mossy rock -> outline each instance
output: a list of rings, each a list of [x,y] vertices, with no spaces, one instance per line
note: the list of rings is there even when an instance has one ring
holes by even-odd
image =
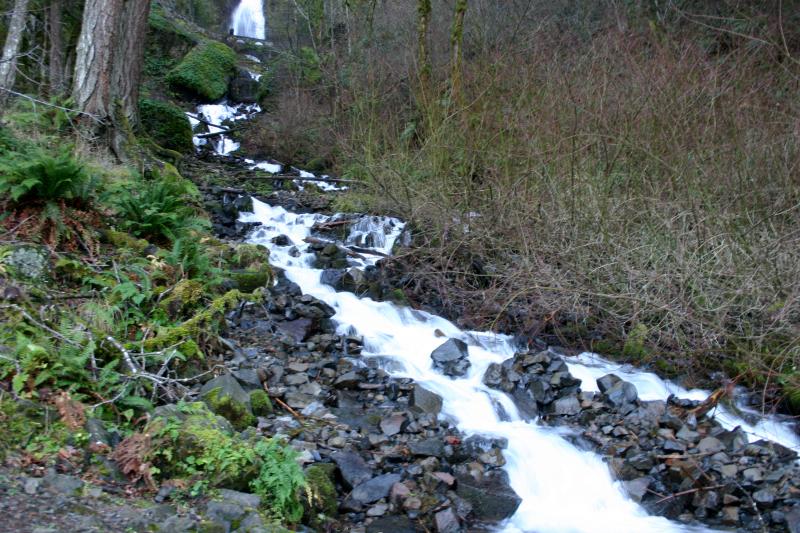
[[[139,239],[125,232],[112,230],[107,230],[102,233],[103,239],[117,248],[118,248],[131,250],[137,254],[142,254],[149,245],[148,241],[144,239]]]
[[[217,100],[223,97],[227,91],[229,80],[235,71],[236,61],[236,55],[234,51],[223,43],[208,41],[193,48],[186,56],[167,76],[167,82],[173,90],[197,96],[207,100]]]
[[[45,281],[51,278],[52,272],[52,264],[50,260],[50,255],[46,247],[29,244],[4,246],[0,251],[0,257],[2,257],[2,262],[8,272],[15,278],[36,281]]]
[[[336,470],[336,465],[327,463],[320,463],[309,466],[305,471],[308,499],[305,501],[304,522],[315,529],[323,525],[324,521],[320,516],[321,514],[326,518],[336,518],[338,509],[336,489],[334,483],[334,474]]]
[[[208,407],[216,414],[224,417],[232,424],[234,428],[241,431],[253,425],[256,421],[252,409],[249,396],[234,377],[228,373],[216,378],[205,384],[201,391],[201,397]]]
[[[152,138],[159,145],[165,148],[187,154],[193,150],[192,129],[188,118],[180,108],[164,101],[148,99],[141,99],[139,104],[140,118],[140,132]]]
[[[158,306],[163,309],[172,317],[178,317],[197,307],[202,301],[205,295],[205,289],[202,283],[196,280],[182,280],[175,285],[172,291]]]
[[[269,251],[265,246],[256,244],[239,244],[235,246],[231,263],[234,266],[241,269],[258,269],[268,263],[269,255]]]
[[[253,414],[256,416],[267,416],[273,413],[273,407],[270,399],[266,392],[262,390],[256,390],[251,392],[250,393],[250,402]]]
[[[257,270],[253,270],[247,269],[230,271],[229,275],[231,279],[236,285],[237,289],[243,293],[252,293],[258,289],[268,286],[272,279],[272,272],[269,265],[265,265]]]

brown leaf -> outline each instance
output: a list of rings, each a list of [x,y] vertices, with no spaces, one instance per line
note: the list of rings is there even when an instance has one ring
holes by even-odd
[[[57,408],[62,420],[68,429],[75,431],[83,427],[86,421],[85,414],[85,409],[82,403],[71,399],[70,395],[65,391],[60,391],[55,397],[53,402]]]

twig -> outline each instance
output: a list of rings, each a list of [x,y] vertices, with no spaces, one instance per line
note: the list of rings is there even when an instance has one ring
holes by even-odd
[[[283,408],[287,411],[293,416],[299,420],[303,421],[303,417],[292,408],[284,402],[279,398],[273,396],[272,399],[273,399]]]
[[[26,94],[17,92],[5,87],[0,87],[0,89],[10,94],[21,97],[33,102],[50,107],[77,114],[87,116],[101,125],[103,121],[99,116],[86,112],[61,106],[37,99]]]
[[[657,504],[682,496],[699,492],[724,488],[726,485],[716,485],[704,487],[695,488],[686,490],[672,494],[661,499],[655,502]]]

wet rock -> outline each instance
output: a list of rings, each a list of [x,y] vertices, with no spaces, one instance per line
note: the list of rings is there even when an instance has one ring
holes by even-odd
[[[388,496],[393,485],[399,482],[403,477],[399,474],[383,474],[360,484],[353,489],[345,504],[346,507],[357,510],[368,504],[374,503]]]
[[[278,330],[284,333],[297,342],[302,342],[308,339],[315,331],[315,324],[313,320],[309,318],[299,318],[299,319],[277,322],[276,326]]]
[[[471,364],[468,358],[468,348],[465,342],[458,339],[449,339],[431,353],[434,368],[451,377],[460,377],[466,374]]]
[[[443,400],[439,395],[426,389],[420,385],[415,383],[409,398],[409,405],[414,411],[432,414],[437,416],[441,411]]]
[[[384,434],[388,436],[393,436],[403,431],[408,424],[408,420],[404,414],[396,414],[382,420],[380,424],[380,427]]]
[[[331,459],[335,462],[338,467],[342,478],[345,484],[349,489],[359,485],[373,477],[373,471],[357,453],[350,451],[342,451],[331,454]]]
[[[272,239],[272,243],[276,244],[278,246],[289,246],[293,245],[291,239],[287,236],[283,234],[277,236]]]
[[[461,528],[458,516],[456,514],[450,507],[436,513],[434,519],[437,533],[456,533],[462,530]]]
[[[701,453],[712,454],[726,449],[722,442],[718,439],[714,437],[706,437],[701,439],[697,446],[697,450]]]
[[[565,398],[560,398],[554,401],[551,406],[549,413],[556,416],[567,415],[574,415],[580,413],[581,409],[580,401],[574,396],[570,396]]]
[[[613,374],[609,374],[598,379],[597,382],[598,387],[604,395],[607,402],[611,405],[618,408],[636,401],[638,397],[638,393],[635,386],[628,382],[622,380],[617,376]]]
[[[358,371],[352,371],[344,374],[340,376],[336,379],[334,383],[334,387],[341,389],[353,389],[357,388],[359,384],[363,382],[364,378]]]
[[[647,490],[653,482],[653,478],[645,476],[628,481],[624,483],[625,488],[629,496],[636,502],[641,502],[644,496],[648,493]]]
[[[322,272],[321,279],[321,283],[333,287],[338,290],[341,286],[342,278],[344,274],[344,271],[340,269],[327,269]]]
[[[411,442],[409,445],[409,451],[416,456],[425,456],[442,457],[444,454],[444,441],[441,439],[426,439],[424,440]]]
[[[473,515],[476,520],[483,522],[497,522],[511,517],[520,505],[521,499],[510,486],[507,473],[503,470],[491,470],[480,481],[469,475],[457,475],[457,486],[456,493],[473,507]]]

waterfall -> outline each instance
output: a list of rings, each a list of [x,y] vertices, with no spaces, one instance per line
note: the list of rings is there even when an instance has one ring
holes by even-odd
[[[262,40],[266,39],[266,21],[264,11],[263,0],[242,0],[233,13],[231,20],[231,26],[234,35]]]

